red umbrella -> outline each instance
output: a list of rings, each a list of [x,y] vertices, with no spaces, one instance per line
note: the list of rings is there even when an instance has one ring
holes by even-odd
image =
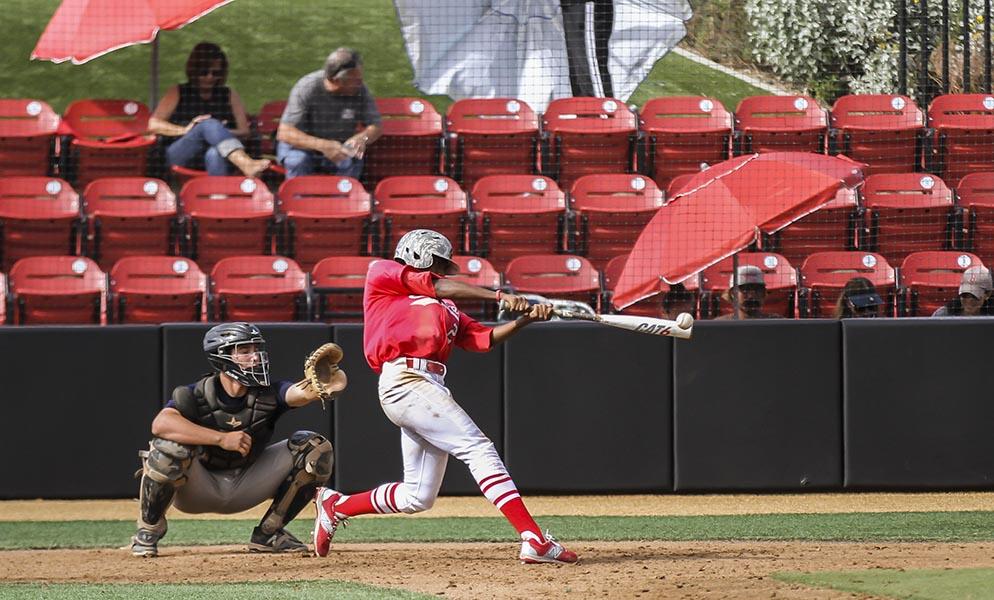
[[[32,59],[48,60],[58,63],[70,60],[75,64],[81,64],[120,48],[141,43],[152,43],[150,82],[150,106],[154,107],[158,99],[158,31],[178,29],[233,0],[63,0],[46,27],[31,54]]]
[[[44,59],[58,63],[70,60],[75,64],[81,64],[117,49],[134,44],[153,42],[160,30],[178,29],[232,0],[63,0],[44,31],[31,55],[31,59]]]
[[[797,152],[778,152],[743,156],[715,165],[698,174],[684,185],[681,192],[662,208],[646,226],[636,243],[615,288],[613,304],[620,309],[658,293],[660,279],[669,284],[679,283],[698,272],[743,249],[758,239],[760,233],[772,233],[813,212],[832,200],[841,185],[853,187],[862,181],[862,165],[847,158]]]

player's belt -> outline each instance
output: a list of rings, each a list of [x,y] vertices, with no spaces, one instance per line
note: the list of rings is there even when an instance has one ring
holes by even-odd
[[[445,377],[447,370],[446,364],[422,358],[406,357],[404,360],[408,368],[419,370],[440,376]]]

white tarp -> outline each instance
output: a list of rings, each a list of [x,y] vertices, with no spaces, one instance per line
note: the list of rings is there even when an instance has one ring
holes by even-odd
[[[571,96],[571,90],[560,0],[427,0],[395,0],[407,51],[415,73],[415,85],[426,94],[445,94],[456,99],[471,97],[512,97],[524,100],[537,111],[543,111],[551,99]],[[615,97],[627,100],[655,63],[680,41],[686,33],[685,22],[693,15],[688,0],[615,0],[614,21],[609,43],[609,67]]]

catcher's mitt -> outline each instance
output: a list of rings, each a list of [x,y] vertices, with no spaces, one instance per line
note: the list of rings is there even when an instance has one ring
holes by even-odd
[[[327,343],[314,350],[306,359],[304,365],[304,383],[312,394],[323,402],[332,398],[334,394],[343,390],[347,384],[347,377],[344,371],[338,366],[344,354],[340,346],[333,343]]]

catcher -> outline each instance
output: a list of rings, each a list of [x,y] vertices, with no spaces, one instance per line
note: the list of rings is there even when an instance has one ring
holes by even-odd
[[[305,379],[298,382],[280,381],[270,385],[267,345],[258,327],[248,323],[224,323],[207,331],[202,346],[214,371],[193,384],[177,387],[169,400],[153,421],[150,448],[140,453],[143,459],[140,489],[140,514],[131,548],[134,556],[157,557],[157,544],[167,532],[165,513],[172,503],[186,513],[233,513],[246,510],[269,498],[274,500],[253,532],[248,550],[258,552],[307,552],[307,547],[284,528],[314,496],[317,488],[328,482],[334,462],[332,444],[325,437],[310,431],[297,431],[288,439],[269,444],[277,419],[286,411],[319,400],[330,400],[347,386],[347,376],[338,366],[344,353],[336,344],[325,344],[313,352],[305,361]]]

